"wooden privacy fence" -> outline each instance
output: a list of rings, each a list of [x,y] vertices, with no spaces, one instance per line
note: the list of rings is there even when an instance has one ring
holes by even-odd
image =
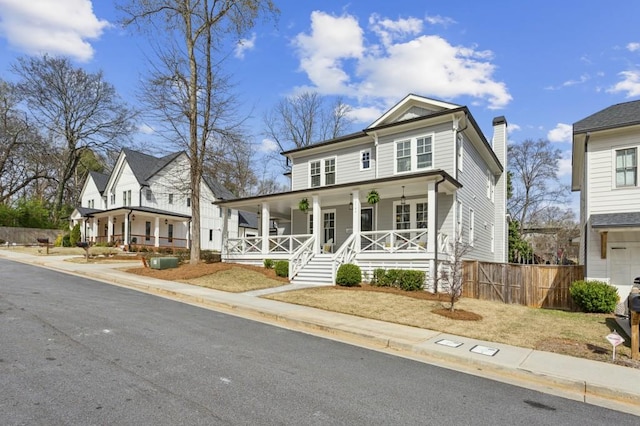
[[[519,304],[531,307],[573,310],[575,308],[568,289],[573,281],[584,279],[584,266],[530,265],[494,263],[473,261],[464,261],[463,266],[463,286],[462,297],[466,297],[484,300],[498,301],[510,304]]]

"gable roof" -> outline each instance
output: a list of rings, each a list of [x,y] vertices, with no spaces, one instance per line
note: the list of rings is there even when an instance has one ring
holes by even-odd
[[[172,153],[160,158],[126,148],[123,148],[122,152],[124,153],[127,162],[138,182],[142,185],[146,185],[148,179],[184,152],[181,151]]]
[[[404,98],[388,110],[367,128],[374,128],[384,124],[388,124],[410,118],[414,118],[418,116],[426,116],[443,111],[459,108],[462,106],[413,94],[409,94]],[[409,114],[409,118],[404,116],[417,108],[422,111],[413,114]]]
[[[216,200],[229,200],[234,199],[237,197],[232,193],[225,187],[216,180],[215,180],[209,176],[203,176],[203,181],[209,188],[212,192]]]
[[[101,195],[102,194],[103,194],[106,187],[109,179],[109,175],[94,171],[90,171],[89,174],[93,181]]]
[[[573,124],[573,132],[574,134],[603,130],[640,124],[640,100],[637,100],[613,105],[591,115]]]

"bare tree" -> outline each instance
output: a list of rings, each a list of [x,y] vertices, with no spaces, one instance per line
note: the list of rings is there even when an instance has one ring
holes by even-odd
[[[88,73],[81,68],[74,67],[68,58],[45,56],[39,57],[24,57],[19,59],[12,69],[20,79],[17,86],[19,94],[24,98],[34,119],[41,124],[48,137],[60,149],[62,164],[58,175],[54,206],[54,215],[58,216],[63,203],[65,188],[74,175],[83,150],[88,149],[98,151],[121,144],[123,138],[130,134],[135,113],[118,96],[113,86],[104,80],[102,72]]]
[[[508,209],[511,215],[519,222],[521,232],[523,227],[530,225],[532,220],[538,216],[540,212],[549,207],[556,205],[564,204],[568,201],[569,189],[566,185],[561,184],[558,178],[559,162],[561,155],[561,151],[552,147],[548,140],[526,140],[519,144],[513,144],[508,147],[509,169],[511,176],[511,195],[508,200]]]
[[[462,240],[458,239],[449,243],[449,256],[448,260],[444,261],[439,269],[439,282],[442,283],[442,288],[449,294],[450,308],[452,312],[455,310],[455,303],[461,298],[464,283],[463,268],[463,262],[466,255],[468,254],[472,247],[467,243],[462,242]]]
[[[17,108],[20,100],[13,85],[0,80],[0,204],[7,204],[18,194],[25,191],[36,182],[40,180],[46,181],[52,179],[51,169],[47,167],[48,162],[45,158],[49,152],[47,145],[35,126],[28,119],[25,113]]]
[[[280,100],[276,106],[266,114],[263,119],[265,128],[264,135],[276,143],[280,151],[308,146],[316,142],[335,138],[348,132],[353,121],[349,116],[351,109],[339,98],[332,103],[328,103],[328,101],[316,92],[305,92],[298,95],[289,96]]]
[[[223,75],[221,66],[224,55],[215,60],[214,53],[219,50],[225,35],[239,37],[254,26],[255,22],[261,14],[278,12],[272,0],[129,0],[119,8],[127,15],[123,24],[154,29],[152,37],[157,39],[160,33],[166,35],[162,40],[164,44],[157,48],[157,61],[148,81],[146,99],[147,103],[155,109],[168,128],[171,137],[186,146],[190,164],[190,184],[193,237],[190,258],[192,264],[200,261],[200,190],[208,144],[216,141],[222,143],[225,139],[234,137],[241,123],[235,109],[235,97],[229,93],[230,86],[228,77]]]

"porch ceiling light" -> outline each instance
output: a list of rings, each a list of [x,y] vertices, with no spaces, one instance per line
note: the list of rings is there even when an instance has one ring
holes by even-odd
[[[133,214],[131,218],[132,221],[135,221],[135,214]]]
[[[168,223],[168,219],[164,219],[166,220],[164,222],[166,226]]]
[[[406,198],[404,194],[404,184],[402,187],[402,195],[400,199],[400,201],[401,205],[405,205],[406,203]]]

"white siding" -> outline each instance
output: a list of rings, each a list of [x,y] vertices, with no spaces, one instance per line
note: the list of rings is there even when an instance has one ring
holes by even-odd
[[[465,141],[464,146],[465,151],[463,157],[463,171],[459,173],[459,180],[464,186],[457,191],[458,200],[462,201],[463,212],[462,217],[462,239],[464,243],[468,242],[469,220],[469,208],[473,209],[475,217],[474,226],[474,242],[472,250],[468,253],[467,257],[483,261],[496,261],[496,253],[491,253],[491,228],[490,224],[495,223],[495,204],[488,199],[486,186],[488,166],[473,145]]]
[[[310,187],[310,181],[309,162],[332,158],[336,158],[336,184],[341,184],[360,181],[370,180],[375,178],[375,149],[373,143],[360,143],[348,147],[335,150],[327,153],[317,154],[296,158],[292,167],[292,190],[296,190],[305,189]],[[371,167],[367,170],[360,170],[360,152],[367,148],[371,149]],[[324,173],[323,167],[320,173]]]
[[[92,199],[94,204],[93,208],[98,209],[105,209],[104,204],[100,193],[91,175],[89,175],[83,189],[81,196],[81,207],[90,207],[88,202]]]
[[[116,208],[124,206],[123,199],[123,191],[131,191],[131,206],[139,206],[139,192],[140,186],[136,178],[128,164],[125,162],[120,169],[116,180],[113,181],[111,187],[106,190],[107,202],[107,208],[110,209]],[[112,194],[115,194],[115,203],[112,203]]]

